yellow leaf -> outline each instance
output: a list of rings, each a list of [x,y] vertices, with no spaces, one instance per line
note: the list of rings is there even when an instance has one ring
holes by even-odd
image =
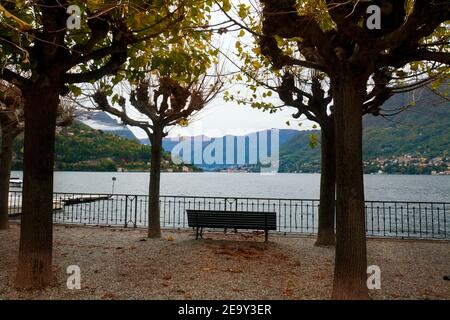
[[[0,13],[4,13],[2,14],[7,18],[14,20],[17,24],[19,24],[21,30],[28,30],[32,29],[31,25],[25,22],[9,12],[0,4]]]
[[[188,125],[189,123],[187,119],[183,118],[185,119],[181,119],[178,121],[178,125],[182,126],[183,127],[189,126]]]
[[[259,61],[254,61],[253,60],[252,65],[254,68],[255,69],[260,69],[261,67],[261,65]]]
[[[231,10],[231,5],[230,0],[223,0],[222,2],[222,6],[224,11],[227,12]]]

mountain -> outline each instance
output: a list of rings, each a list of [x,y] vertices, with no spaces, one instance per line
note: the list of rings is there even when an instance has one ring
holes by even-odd
[[[76,119],[88,126],[94,129],[99,130],[129,139],[139,141],[130,129],[126,126],[121,124],[115,119],[111,117],[108,113],[100,111],[92,111],[88,112],[81,112],[76,115]]]
[[[392,115],[386,117],[366,115],[363,120],[363,155],[365,162],[365,172],[370,173],[376,172],[401,173],[420,173],[445,172],[449,170],[450,162],[450,138],[450,103],[427,88],[421,88],[408,93],[396,94],[387,101],[383,108]],[[320,138],[320,130],[303,131],[293,130],[279,130],[280,162],[280,172],[320,172],[320,148],[310,148],[311,135]],[[242,162],[237,165],[235,156],[233,164],[198,164],[203,170],[218,170],[234,168],[239,168],[249,171],[257,171],[258,167],[254,161],[250,161],[248,154],[259,153],[259,143],[255,147],[249,147],[250,134],[242,137],[230,136],[218,138],[211,138],[203,136],[181,138],[190,148],[190,153],[186,160],[192,161],[197,151],[197,159],[213,146],[222,151],[223,155],[219,155],[218,159],[226,160],[231,149],[236,156],[237,149],[237,141],[240,137],[244,142],[241,148],[247,154]],[[163,143],[165,150],[172,151],[181,139],[166,138]],[[413,100],[416,104],[399,113],[400,108],[409,105]],[[226,148],[226,140],[233,141],[234,149]],[[266,134],[270,137],[267,130],[256,133],[258,143],[261,134]],[[267,149],[271,149],[270,138]]]
[[[95,130],[76,120],[71,126],[62,128],[57,128],[57,133],[55,145],[55,170],[68,171],[116,171],[120,170],[133,171],[149,171],[150,147],[139,143],[136,139],[129,139],[125,138],[99,130]],[[193,171],[197,169],[190,166],[186,166],[174,164],[169,153],[164,151],[161,166],[163,171]],[[13,170],[20,170],[22,167],[23,143],[23,137],[19,137],[15,142],[14,149],[15,157],[13,160]]]
[[[449,101],[435,94],[425,87],[412,92],[395,95],[384,104],[384,110],[391,110],[392,116],[386,117],[377,117],[370,115],[366,115],[363,120],[363,155],[365,162],[365,171],[369,173],[381,171],[391,173],[409,173],[413,174],[420,173],[445,172],[449,170],[450,160],[450,107]],[[320,150],[308,148],[309,135],[313,134],[320,135],[320,130],[312,132],[302,132],[282,146],[280,150],[280,170],[284,172],[318,172],[320,168]],[[400,113],[393,115],[403,106],[407,105],[412,101],[416,101],[416,105],[409,108]]]
[[[449,101],[437,95],[427,88],[421,88],[408,93],[396,94],[387,101],[382,108],[392,115],[385,117],[376,117],[372,115],[366,115],[363,120],[363,155],[366,173],[382,171],[392,173],[420,173],[445,172],[450,170],[450,138],[450,105]],[[247,171],[259,171],[259,163],[262,159],[259,153],[270,155],[272,147],[270,129],[242,136],[229,136],[214,138],[204,136],[173,138],[164,138],[162,147],[169,152],[177,148],[175,153],[185,163],[194,163],[199,167],[207,171],[237,169]],[[311,136],[320,137],[320,131],[279,130],[279,140],[280,172],[320,172],[320,148],[310,148]],[[102,112],[89,117],[84,123],[89,123],[108,132],[135,138],[128,128],[120,125],[117,121]],[[400,108],[411,103],[415,100],[416,104],[399,113]],[[141,144],[149,144],[148,139],[140,139]],[[262,143],[266,136],[267,143]],[[184,150],[178,150],[182,145]]]
[[[241,136],[228,135],[221,137],[212,137],[202,136],[174,138],[170,137],[163,140],[163,147],[166,151],[170,152],[174,151],[175,155],[182,159],[183,163],[192,163],[203,170],[212,171],[228,169],[240,169],[250,171],[257,170],[259,163],[264,161],[263,157],[272,156],[272,143],[275,142],[281,145],[292,139],[298,134],[298,130],[278,130],[278,137],[275,136],[275,131],[269,130],[265,130]]]

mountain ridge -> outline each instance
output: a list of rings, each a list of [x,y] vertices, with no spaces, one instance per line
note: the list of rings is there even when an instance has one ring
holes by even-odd
[[[367,115],[363,119],[363,153],[366,173],[382,172],[397,173],[428,173],[450,170],[450,165],[446,167],[446,158],[450,156],[450,102],[434,93],[429,89],[425,87],[406,93],[396,94],[387,101],[383,107],[392,116],[386,117]],[[163,148],[170,153],[183,140],[189,155],[179,154],[188,163],[193,161],[195,157],[204,156],[221,160],[219,164],[203,163],[193,163],[205,171],[214,171],[237,169],[247,171],[258,171],[261,154],[260,141],[264,140],[263,135],[267,136],[267,155],[272,154],[272,146],[270,130],[263,130],[249,134],[240,136],[228,135],[221,137],[198,136],[194,137],[168,137],[163,139]],[[279,129],[279,164],[280,172],[320,172],[320,148],[310,148],[310,137],[316,135],[320,144],[320,130],[309,130]],[[405,165],[401,167],[394,165],[399,157],[413,157],[413,166]],[[444,157],[444,165],[428,165],[422,161],[420,157],[424,157],[430,161],[434,158]],[[241,159],[241,163],[237,162],[239,140],[246,153]],[[234,154],[229,157],[229,151],[226,144],[231,141],[234,147],[230,150]],[[149,144],[148,139],[137,139],[133,134],[133,138],[144,144]],[[116,128],[119,124],[116,119],[107,120]],[[412,101],[416,102],[402,112],[397,112],[405,106],[410,105]],[[234,163],[227,163],[227,158],[233,158]],[[117,134],[126,134],[127,126],[125,130]],[[252,154],[256,153],[256,162]],[[108,131],[114,134],[114,129]],[[190,138],[190,143],[185,142]]]

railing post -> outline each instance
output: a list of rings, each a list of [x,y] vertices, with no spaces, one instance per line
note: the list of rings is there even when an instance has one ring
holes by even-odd
[[[127,227],[128,217],[128,195],[126,195],[125,198],[125,221],[124,225],[125,229]]]
[[[379,236],[383,237],[405,239],[409,238],[450,240],[450,202],[365,201],[366,232],[368,236]],[[173,210],[173,227],[181,225],[186,227],[185,210],[193,206],[206,209],[222,210],[220,206],[222,199],[224,203],[224,211],[231,213],[238,210],[253,211],[267,211],[273,209],[277,214],[277,231],[285,233],[294,232],[307,233],[316,232],[317,211],[319,207],[318,200],[295,199],[255,198],[225,197],[181,197],[177,205],[177,197],[174,197],[173,208],[170,198],[162,196],[160,200],[162,209],[161,214],[168,212],[170,218]],[[142,201],[148,204],[147,196],[135,195],[117,195],[113,198],[103,199],[103,194],[73,193],[60,193],[54,192],[54,200],[65,202],[65,211],[55,212],[52,217],[55,223],[69,222],[84,225],[96,223],[99,225],[105,221],[104,217],[106,214],[106,225],[109,225],[111,216],[111,225],[127,228],[130,221],[134,228],[137,228],[138,214],[140,223],[147,223],[141,214],[146,214],[142,207]],[[8,209],[13,216],[21,210],[22,192],[12,190],[9,195]],[[165,199],[169,199],[167,211]],[[164,218],[161,226],[165,226],[166,222]],[[98,214],[91,219],[93,213]],[[123,225],[119,222],[124,218]],[[230,201],[230,207],[228,210],[228,201]],[[136,201],[133,206],[130,202]],[[235,201],[234,205],[231,201]]]
[[[138,197],[136,194],[135,199],[135,208],[134,223],[134,228],[138,227],[137,226],[137,211],[138,201]]]

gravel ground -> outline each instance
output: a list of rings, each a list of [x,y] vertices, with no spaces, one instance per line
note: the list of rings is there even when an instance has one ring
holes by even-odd
[[[0,299],[328,299],[331,294],[333,271],[334,248],[319,248],[314,246],[314,238],[272,235],[266,245],[263,241],[263,235],[206,232],[204,241],[195,241],[193,233],[188,231],[164,231],[162,239],[155,240],[145,239],[146,231],[142,229],[122,229],[56,226],[54,230],[54,266],[55,282],[53,286],[43,291],[18,291],[12,288],[17,261],[19,238],[19,225],[13,224],[9,230],[0,231]],[[373,299],[450,299],[450,282],[442,280],[444,275],[450,275],[450,244],[445,242],[386,240],[369,239],[368,244],[368,263],[380,266],[382,273],[382,290],[370,291]],[[80,265],[82,290],[68,290],[66,286],[67,275],[65,271],[68,265]]]

